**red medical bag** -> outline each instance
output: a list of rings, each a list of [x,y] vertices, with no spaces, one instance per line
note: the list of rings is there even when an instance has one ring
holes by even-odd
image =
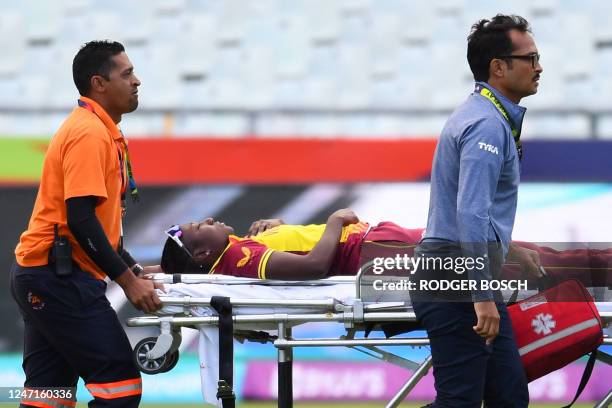
[[[565,281],[538,294],[507,307],[521,358],[528,380],[532,381],[564,366],[586,354],[595,350],[603,341],[602,323],[592,297],[582,283],[573,279]]]

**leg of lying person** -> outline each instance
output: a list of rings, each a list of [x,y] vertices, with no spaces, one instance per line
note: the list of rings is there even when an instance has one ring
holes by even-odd
[[[500,331],[493,343],[493,353],[488,362],[484,396],[485,407],[492,408],[522,408],[528,406],[529,398],[527,380],[520,358],[513,333],[510,319],[504,303],[497,303],[500,319]]]
[[[141,395],[141,379],[132,357],[131,347],[117,316],[105,296],[106,283],[75,267],[72,275],[64,277],[55,276],[53,269],[47,266],[22,268],[17,265],[12,274],[12,293],[26,319],[26,336],[24,356],[24,369],[26,373],[26,386],[49,387],[70,387],[76,384],[77,374],[84,379],[87,388],[95,399],[89,403],[89,407],[138,407]],[[52,406],[71,406],[65,401],[54,401]]]
[[[441,302],[415,302],[413,305],[417,318],[427,331],[430,342],[433,370],[435,380],[436,400],[427,407],[446,408],[480,408],[482,404],[485,386],[485,377],[487,373],[487,364],[492,352],[492,347],[486,346],[484,341],[472,328],[476,323],[476,317],[472,302]]]

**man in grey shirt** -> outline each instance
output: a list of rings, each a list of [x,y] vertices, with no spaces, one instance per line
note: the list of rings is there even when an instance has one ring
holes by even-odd
[[[478,283],[491,279],[512,250],[510,244],[516,209],[522,150],[519,137],[525,109],[518,104],[522,98],[536,93],[542,68],[539,63],[539,55],[527,21],[520,17],[498,15],[489,20],[481,20],[474,25],[468,39],[467,59],[476,81],[475,90],[451,116],[442,131],[433,161],[428,225],[419,251],[426,256],[432,255],[432,246],[452,248],[461,255],[480,259],[482,268],[470,268],[469,279]],[[480,284],[459,302],[450,302],[441,295],[433,298],[420,298],[414,305],[415,313],[427,331],[430,339],[437,397],[431,407],[480,407],[484,399],[486,407],[527,407],[529,399],[527,385],[506,309],[496,293],[482,288]],[[426,280],[436,275],[421,275]]]

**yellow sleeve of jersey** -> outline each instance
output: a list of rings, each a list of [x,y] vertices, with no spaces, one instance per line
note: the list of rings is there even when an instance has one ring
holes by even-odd
[[[258,268],[258,278],[263,280],[267,279],[266,276],[266,268],[270,255],[275,251],[271,249],[267,249],[262,256],[259,263]]]

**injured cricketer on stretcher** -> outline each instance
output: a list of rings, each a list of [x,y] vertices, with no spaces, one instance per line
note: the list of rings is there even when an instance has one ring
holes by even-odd
[[[351,210],[338,210],[330,216],[324,225],[288,225],[277,219],[260,220],[253,223],[246,236],[240,237],[234,234],[233,228],[211,218],[203,221],[171,226],[166,232],[167,238],[163,251],[160,270],[168,274],[165,283],[175,282],[180,274],[183,284],[173,285],[169,297],[185,296],[174,300],[168,298],[165,304],[180,305],[178,313],[200,304],[208,304],[212,296],[225,296],[240,305],[243,299],[250,307],[235,311],[235,316],[254,313],[258,309],[251,309],[253,298],[263,299],[278,304],[309,302],[322,297],[335,299],[333,307],[324,314],[326,322],[330,312],[344,306],[346,313],[338,315],[338,322],[356,322],[353,301],[364,299],[363,294],[354,294],[355,284],[330,286],[330,282],[309,288],[285,287],[281,292],[272,287],[253,285],[251,280],[272,282],[277,281],[329,280],[339,276],[348,278],[357,274],[364,265],[372,265],[375,258],[397,259],[400,255],[411,257],[423,234],[423,228],[404,228],[392,222],[382,222],[374,226],[360,220]],[[502,276],[506,278],[526,278],[537,283],[545,272],[558,278],[576,278],[587,286],[609,286],[612,282],[608,274],[611,249],[596,250],[587,248],[559,250],[526,242],[513,242]],[[215,403],[211,395],[219,376],[211,361],[218,361],[217,347],[218,333],[214,326],[215,313],[209,309],[201,313],[187,312],[195,317],[178,318],[171,325],[189,324],[200,327],[200,355],[207,363],[208,370],[202,370],[203,391],[207,402]],[[418,327],[408,302],[396,310],[398,326],[387,323],[383,330],[387,337]],[[230,282],[229,286],[217,285],[216,280],[222,281],[224,275],[234,279],[246,278],[243,286]],[[208,283],[190,285],[188,276],[208,275],[212,280]],[[162,319],[154,321],[145,317],[135,319],[133,325],[163,324]],[[273,308],[257,318],[266,323],[274,319],[278,309]],[[381,304],[368,306],[364,311],[372,315]],[[236,329],[244,325],[240,317],[235,317]],[[380,298],[387,307],[396,307],[386,299]],[[417,339],[408,339],[400,344],[411,344]],[[279,347],[281,336],[281,332],[274,344]],[[312,318],[313,314],[307,314],[304,321]],[[248,322],[256,321],[250,315]],[[172,351],[177,346],[172,341]],[[419,367],[427,367],[426,361]]]
[[[246,236],[240,237],[234,234],[233,228],[211,218],[198,222],[176,225],[165,231],[168,236],[162,253],[161,270],[170,274],[187,273],[216,274],[259,279],[301,280],[316,279],[344,275],[355,275],[363,265],[378,259],[396,258],[400,255],[412,257],[424,232],[424,228],[405,228],[388,221],[373,225],[360,221],[352,211],[344,209],[335,212],[329,218],[327,224],[312,225],[289,225],[278,219],[259,220],[252,224]],[[542,266],[547,273],[559,280],[574,278],[579,280],[586,286],[612,286],[610,267],[612,256],[612,248],[600,249],[587,248],[569,249],[555,249],[550,246],[518,241],[513,241],[501,277],[508,279],[526,278],[533,282],[543,277]]]

